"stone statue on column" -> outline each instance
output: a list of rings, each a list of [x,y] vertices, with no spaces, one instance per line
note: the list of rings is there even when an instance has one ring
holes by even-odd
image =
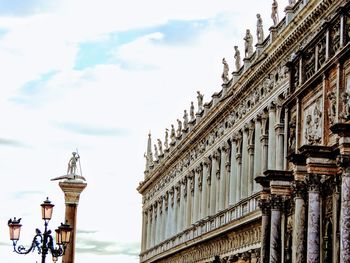
[[[259,44],[263,43],[264,39],[263,24],[263,22],[260,14],[257,14],[257,43]]]
[[[244,37],[245,43],[245,58],[249,58],[253,53],[253,36],[251,34],[249,29],[247,29],[246,32],[246,36]]]
[[[279,22],[278,7],[278,5],[277,0],[273,0],[272,7],[271,17],[273,21],[273,26],[277,26],[277,25]]]
[[[177,137],[180,137],[182,132],[182,124],[181,120],[177,119],[178,126],[177,131]]]
[[[199,92],[201,91],[197,91],[197,95],[198,107],[198,112],[201,112],[203,109],[203,99],[204,95]]]
[[[194,107],[193,101],[191,101],[190,112],[190,119],[192,122],[195,118]]]
[[[188,114],[186,110],[184,110],[183,122],[184,130],[187,130],[188,129],[188,125],[189,119],[188,118]]]
[[[224,84],[227,84],[229,81],[228,72],[229,74],[229,68],[228,63],[227,63],[225,58],[222,59],[223,68],[223,72],[221,76],[222,79]]]
[[[236,69],[237,73],[240,69],[241,67],[241,60],[240,51],[238,50],[238,46],[234,46],[235,53],[234,56]]]

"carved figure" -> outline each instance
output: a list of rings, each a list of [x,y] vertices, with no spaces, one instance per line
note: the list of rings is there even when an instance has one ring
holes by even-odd
[[[157,162],[159,160],[159,156],[158,151],[156,144],[154,144],[154,148],[155,154],[154,153],[155,159]]]
[[[171,124],[171,133],[170,134],[171,144],[175,143],[176,139],[176,135],[174,126],[175,125]]]
[[[184,130],[187,130],[188,126],[189,119],[188,118],[188,114],[186,110],[184,110],[183,122],[184,126]]]
[[[273,21],[273,26],[276,26],[279,22],[278,8],[278,4],[276,0],[273,0],[272,7],[271,17]]]
[[[327,94],[327,96],[329,103],[328,113],[329,123],[331,125],[333,125],[335,121],[336,113],[336,95],[334,91],[329,91]]]
[[[239,70],[241,67],[241,60],[240,51],[238,50],[238,46],[234,46],[235,53],[234,56],[235,61],[236,71],[240,71]]]
[[[177,119],[178,126],[177,131],[177,137],[180,137],[182,132],[182,124],[181,120]]]
[[[157,139],[159,151],[160,156],[161,155],[163,155],[162,143],[160,139]]]
[[[340,116],[343,120],[344,121],[348,121],[350,118],[350,93],[347,91],[346,91],[341,94],[341,99],[343,103],[343,111],[340,115]]]
[[[251,34],[249,29],[246,30],[246,35],[244,39],[245,41],[245,58],[246,58],[250,57],[253,53],[253,36]]]
[[[191,121],[195,119],[194,109],[194,105],[192,100],[191,102],[190,111],[190,115]]]
[[[203,97],[204,95],[199,92],[201,91],[197,91],[197,95],[198,107],[198,112],[201,112],[203,109]]]
[[[223,72],[221,76],[222,79],[224,84],[228,83],[229,81],[228,72],[229,74],[229,67],[225,59],[225,58],[222,59],[223,67]]]
[[[321,137],[320,132],[321,128],[320,126],[321,124],[322,112],[320,109],[320,100],[319,100],[315,103],[315,107],[312,114],[313,115],[309,114],[306,116],[305,131],[305,136],[306,142],[312,145],[319,144],[321,141]]]
[[[67,173],[68,175],[70,174],[74,175],[76,174],[77,164],[78,161],[80,157],[76,152],[73,152],[72,155],[73,155],[70,159],[68,163]]]
[[[289,5],[292,6],[297,2],[294,0],[289,0]]]
[[[289,152],[291,153],[295,151],[296,143],[296,117],[294,116],[289,124],[289,129],[288,146]]]
[[[166,127],[165,134],[165,139],[164,144],[166,151],[169,147],[168,138],[169,134],[168,133],[169,131]]]
[[[257,14],[257,40],[258,44],[261,44],[264,40],[263,23],[262,19],[260,14]]]

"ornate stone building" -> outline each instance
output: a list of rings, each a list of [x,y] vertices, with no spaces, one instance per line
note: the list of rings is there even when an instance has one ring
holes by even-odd
[[[260,15],[257,24],[258,44],[253,48],[251,32],[247,30],[243,63],[241,67],[239,50],[235,47],[236,69],[229,78],[227,62],[223,59],[222,90],[212,95],[211,101],[203,104],[203,95],[198,91],[198,105],[195,111],[193,102],[188,115],[186,110],[182,121],[178,120],[177,131],[174,126],[166,134],[164,144],[160,139],[152,152],[151,138],[149,134],[146,162],[145,178],[138,188],[143,197],[142,246],[139,262],[214,262],[242,262],[350,262],[350,2],[338,0],[293,0],[285,9],[286,16],[279,22],[275,12],[277,2],[273,0],[272,17],[274,25],[269,30],[269,34],[264,40]]]

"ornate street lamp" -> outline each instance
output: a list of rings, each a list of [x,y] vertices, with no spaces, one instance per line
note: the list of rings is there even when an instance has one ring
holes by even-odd
[[[38,253],[42,255],[42,263],[45,263],[46,256],[49,252],[51,253],[53,262],[57,262],[60,256],[64,255],[66,247],[69,242],[72,229],[68,224],[62,224],[55,230],[56,234],[56,245],[54,244],[54,240],[51,234],[51,230],[48,230],[48,224],[52,216],[53,209],[54,205],[47,199],[41,204],[42,212],[42,218],[44,221],[44,230],[43,234],[39,229],[36,229],[36,234],[34,237],[31,245],[28,249],[21,245],[17,246],[17,242],[20,237],[21,223],[20,225],[21,218],[19,219],[14,218],[9,220],[8,223],[10,235],[10,239],[13,243],[14,251],[19,254],[27,254],[34,251],[37,247]]]

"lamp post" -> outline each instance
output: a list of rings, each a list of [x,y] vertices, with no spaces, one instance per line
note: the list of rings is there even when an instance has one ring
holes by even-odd
[[[22,245],[17,246],[17,243],[20,237],[21,223],[20,225],[21,218],[17,219],[15,218],[8,221],[9,230],[10,234],[10,239],[13,243],[14,252],[21,254],[27,254],[37,249],[42,258],[42,263],[45,263],[46,257],[50,252],[52,256],[52,260],[57,263],[58,257],[63,256],[65,253],[66,247],[70,240],[71,232],[72,228],[67,224],[62,224],[55,230],[56,234],[56,245],[54,244],[54,240],[51,234],[52,232],[48,228],[48,224],[51,219],[54,205],[47,199],[41,204],[42,214],[42,218],[44,221],[44,230],[43,234],[39,229],[36,229],[36,234],[33,239],[30,247],[26,248]]]

